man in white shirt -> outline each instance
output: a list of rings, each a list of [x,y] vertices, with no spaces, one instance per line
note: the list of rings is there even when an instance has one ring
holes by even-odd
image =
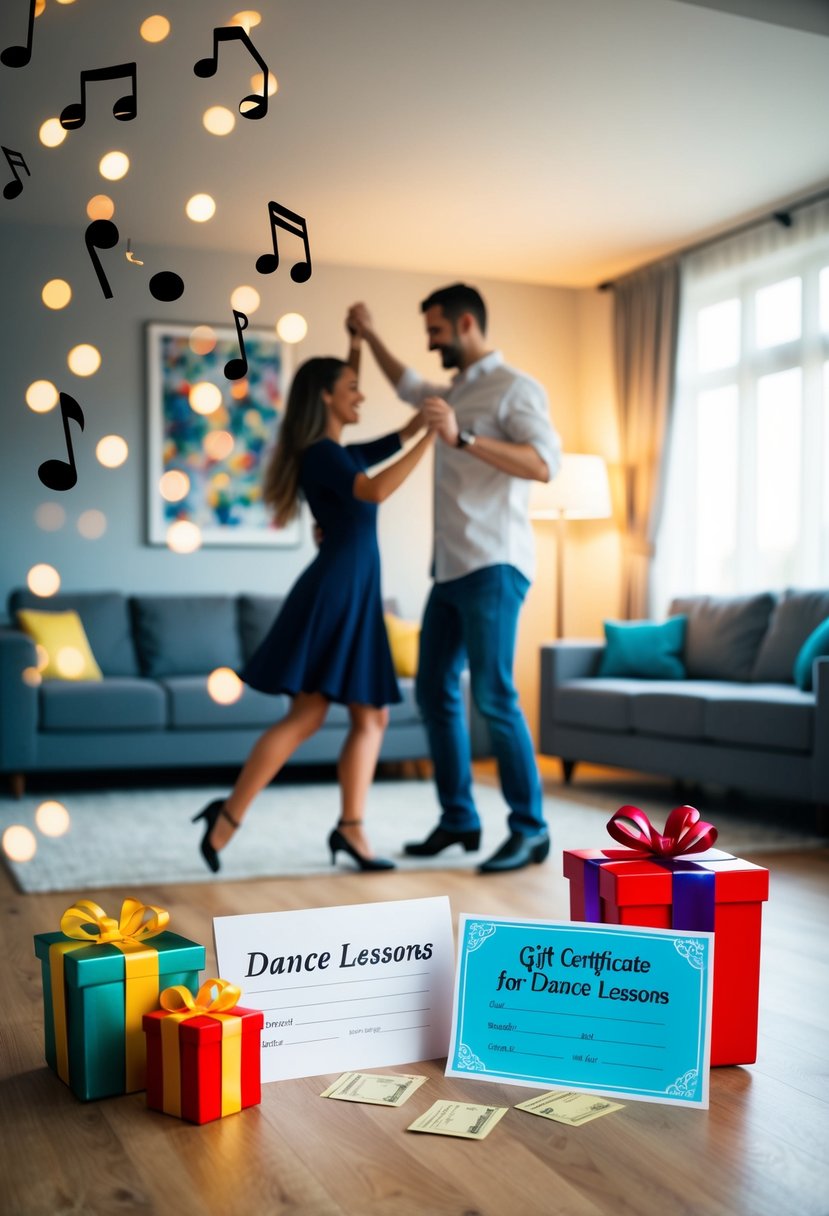
[[[347,324],[368,343],[380,367],[402,399],[421,409],[440,439],[435,454],[433,587],[424,613],[416,691],[418,703],[427,729],[442,813],[439,824],[424,841],[404,846],[410,856],[433,856],[455,843],[470,851],[480,846],[480,820],[473,801],[469,738],[460,689],[460,677],[468,659],[473,700],[488,725],[503,794],[510,808],[507,840],[480,868],[481,873],[513,870],[546,859],[550,845],[531,736],[519,704],[512,673],[518,616],[533,573],[535,548],[527,510],[531,480],[548,481],[560,466],[560,443],[550,422],[546,393],[534,379],[505,365],[499,352],[490,350],[486,342],[486,308],[480,293],[464,283],[434,291],[422,304],[430,350],[440,351],[444,369],[459,369],[449,384],[430,384],[390,353],[377,334],[365,303],[350,308]]]

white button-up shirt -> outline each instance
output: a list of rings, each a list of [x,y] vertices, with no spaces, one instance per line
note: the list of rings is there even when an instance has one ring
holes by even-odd
[[[511,564],[531,581],[535,563],[534,541],[528,511],[531,481],[501,472],[466,450],[451,447],[439,440],[435,449],[434,523],[435,527],[433,574],[436,582],[452,580],[495,564]],[[417,407],[426,396],[439,396],[451,403],[460,428],[482,435],[519,444],[530,443],[547,465],[551,479],[557,473],[561,460],[560,440],[550,421],[546,392],[539,383],[527,375],[505,365],[499,351],[489,353],[444,385],[428,382],[412,369],[406,369],[395,388],[400,398]]]

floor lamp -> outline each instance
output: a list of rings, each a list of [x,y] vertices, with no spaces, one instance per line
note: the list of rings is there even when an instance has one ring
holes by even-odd
[[[564,636],[564,552],[566,521],[570,519],[596,519],[609,518],[612,514],[609,482],[605,461],[601,456],[580,454],[563,454],[560,470],[555,478],[547,483],[533,482],[530,499],[530,517],[535,520],[553,520],[556,524],[556,624],[555,636],[558,640]]]

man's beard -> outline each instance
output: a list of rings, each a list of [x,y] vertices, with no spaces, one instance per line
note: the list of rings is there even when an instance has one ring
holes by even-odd
[[[448,343],[440,346],[442,365],[444,369],[457,368],[461,366],[461,349],[458,343]]]

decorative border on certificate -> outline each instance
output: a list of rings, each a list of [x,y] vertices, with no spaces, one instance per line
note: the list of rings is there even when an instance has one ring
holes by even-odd
[[[708,1106],[708,1090],[714,935],[638,927],[505,919],[461,914],[459,929],[459,952],[451,1039],[446,1075],[704,1108]]]

